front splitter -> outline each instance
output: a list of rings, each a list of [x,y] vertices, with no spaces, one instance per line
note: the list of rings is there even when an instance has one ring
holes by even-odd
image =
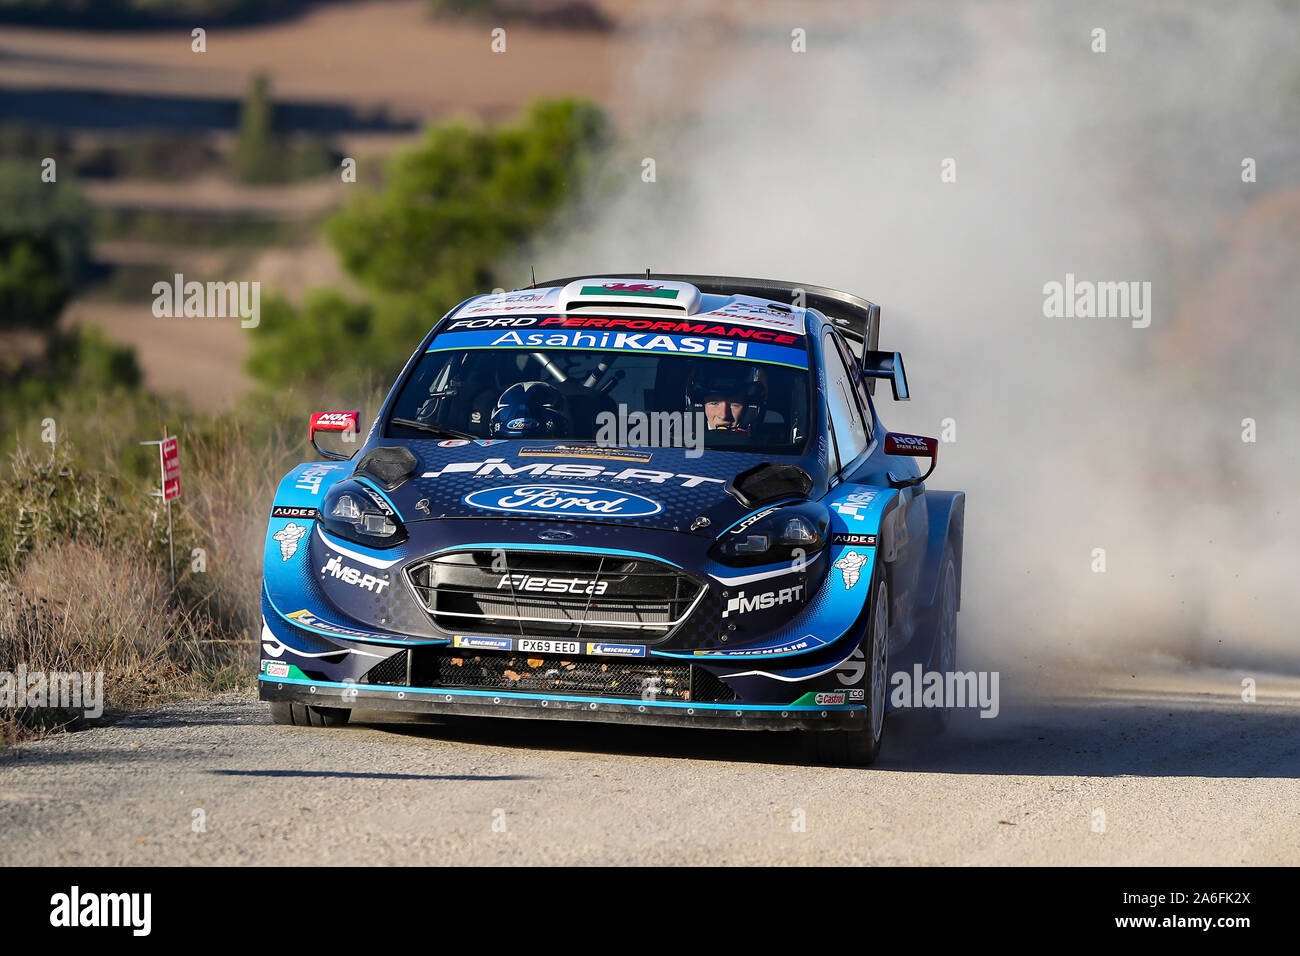
[[[866,709],[864,705],[818,706],[719,704],[618,699],[564,695],[524,694],[450,688],[418,688],[306,681],[261,677],[259,681],[259,698],[268,701],[287,701],[324,707],[532,719],[541,718],[737,730],[860,730],[865,727]]]

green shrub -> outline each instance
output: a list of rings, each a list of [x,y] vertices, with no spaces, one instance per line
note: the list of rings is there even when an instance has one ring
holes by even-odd
[[[65,276],[58,248],[51,236],[39,234],[18,235],[0,233],[0,328],[49,328],[56,321],[71,292],[70,282]]]
[[[450,276],[462,281],[485,282],[491,277],[493,265],[547,221],[581,181],[593,151],[605,143],[605,120],[597,107],[571,99],[533,103],[522,122],[488,129],[452,124],[431,129],[422,146],[395,158],[383,191],[362,197],[327,223],[327,232],[347,269],[368,287],[386,292],[420,292]]]
[[[168,403],[139,389],[141,374],[133,349],[110,341],[100,330],[78,328],[49,334],[42,355],[0,372],[0,452],[11,452],[20,445],[41,446],[46,420],[53,419],[56,438],[73,427],[81,435],[83,447],[102,451],[104,466],[120,471],[125,477],[142,479],[151,474],[149,461],[156,472],[157,453],[151,457],[136,445],[122,446],[122,437],[140,430],[143,439],[156,437],[168,411],[177,416],[186,409],[168,407]]]
[[[238,136],[233,159],[235,175],[248,183],[266,183],[275,181],[278,175],[274,123],[274,106],[271,100],[269,79],[262,73],[251,77],[241,108]]]
[[[238,179],[251,184],[281,183],[322,175],[337,167],[340,158],[325,137],[314,134],[290,134],[277,128],[269,79],[263,73],[252,76],[242,105],[237,139],[232,159],[233,172]]]
[[[94,233],[100,239],[129,239],[190,247],[207,246],[257,246],[289,243],[306,239],[313,232],[313,224],[308,220],[289,220],[235,213],[221,213],[180,209],[170,210],[136,209],[121,207],[99,207],[94,210]]]
[[[51,183],[41,182],[41,166],[36,162],[0,161],[0,330],[25,327],[46,328],[53,323],[75,284],[85,276],[89,241],[88,226],[89,208],[79,190],[63,178]]]
[[[262,303],[261,321],[256,331],[256,346],[246,363],[246,370],[256,382],[273,385],[304,378],[334,381],[337,385],[363,373],[364,363],[358,363],[358,348],[367,346],[373,339],[374,310],[367,304],[351,301],[335,290],[325,289],[310,292],[301,308],[296,308],[280,296],[268,296]]]

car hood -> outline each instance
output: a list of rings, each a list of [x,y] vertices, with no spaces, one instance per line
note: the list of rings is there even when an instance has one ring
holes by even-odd
[[[500,441],[401,441],[419,460],[413,477],[388,494],[405,522],[452,518],[559,523],[586,522],[714,535],[751,511],[726,491],[725,486],[736,475],[765,462],[797,463],[808,469],[809,462],[796,457],[713,450],[694,455],[687,449],[602,447],[572,443],[518,440]]]

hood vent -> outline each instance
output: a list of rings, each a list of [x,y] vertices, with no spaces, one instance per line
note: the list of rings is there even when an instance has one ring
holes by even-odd
[[[805,470],[796,465],[764,462],[737,475],[726,486],[726,491],[746,507],[753,508],[766,503],[791,498],[807,498],[813,488],[813,480]]]
[[[413,475],[418,465],[417,459],[409,449],[401,446],[380,446],[369,451],[361,460],[354,471],[354,475],[365,475],[377,481],[387,491],[391,492]]]

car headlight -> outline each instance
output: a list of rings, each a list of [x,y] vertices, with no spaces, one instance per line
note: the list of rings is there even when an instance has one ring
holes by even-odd
[[[406,540],[407,532],[394,510],[377,492],[357,481],[344,481],[332,488],[326,495],[321,508],[321,521],[326,531],[353,542],[377,548],[391,547]]]
[[[809,560],[826,546],[829,515],[825,508],[814,502],[768,508],[748,517],[721,534],[709,552],[714,559],[731,566],[749,566],[791,561],[802,557]]]

